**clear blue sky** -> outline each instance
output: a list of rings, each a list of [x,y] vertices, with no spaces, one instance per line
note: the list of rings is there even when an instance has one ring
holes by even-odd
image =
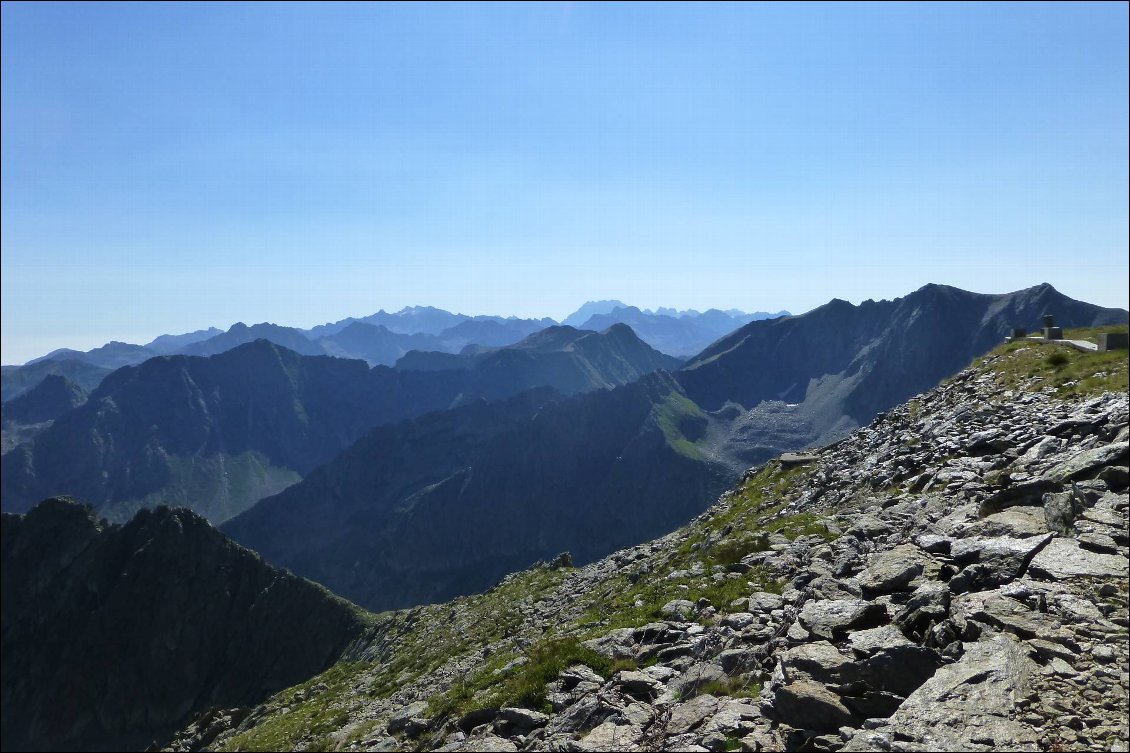
[[[615,297],[636,305],[805,311],[830,299],[893,298],[935,281],[983,292],[1006,292],[1046,281],[1072,296],[1108,306],[1128,306],[1128,4],[766,4],[296,5],[4,3],[2,13],[2,361],[14,364],[61,346],[88,348],[112,339],[133,341],[241,320],[303,326],[415,303],[465,312],[562,317],[587,299]]]

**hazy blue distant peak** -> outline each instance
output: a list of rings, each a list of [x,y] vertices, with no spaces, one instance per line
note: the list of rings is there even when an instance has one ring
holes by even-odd
[[[68,348],[58,348],[44,355],[27,361],[24,365],[30,365],[49,360],[62,360],[66,358],[82,358],[83,352]]]
[[[46,355],[27,362],[25,367],[45,361],[76,360],[106,368],[117,368],[121,366],[139,363],[157,354],[143,346],[116,341],[112,341],[99,347],[83,352],[67,348],[58,349]]]
[[[592,317],[611,313],[619,308],[629,308],[626,304],[618,300],[587,301],[574,312],[562,320],[561,324],[578,328]]]
[[[393,315],[402,316],[429,313],[447,314],[457,316],[464,316],[466,315],[450,312],[446,310],[431,306],[421,306],[416,305],[412,306],[405,306]]]
[[[214,327],[177,335],[166,334],[159,336],[143,346],[159,354],[170,354],[187,345],[204,340],[222,333],[221,329]]]

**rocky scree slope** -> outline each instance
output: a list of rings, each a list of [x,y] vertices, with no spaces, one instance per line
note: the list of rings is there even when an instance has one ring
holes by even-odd
[[[3,514],[0,526],[2,561],[2,619],[0,625],[2,747],[6,750],[142,749],[154,741],[165,741],[195,713],[212,706],[251,705],[332,665],[364,631],[368,615],[318,586],[267,565],[257,555],[232,543],[191,511],[165,508],[142,511],[123,527],[100,522],[91,509],[65,497],[43,501],[26,515]]]
[[[212,710],[180,733],[173,749],[502,750],[1127,750],[1128,737],[1128,437],[1125,357],[1069,353],[1066,366],[1037,346],[1007,346],[797,466],[776,460],[748,472],[740,485],[683,529],[575,570],[566,557],[508,577],[484,595],[382,615],[373,640],[353,663],[343,664],[250,710]]]

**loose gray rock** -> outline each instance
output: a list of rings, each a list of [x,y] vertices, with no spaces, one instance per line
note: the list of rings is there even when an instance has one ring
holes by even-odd
[[[1097,553],[1080,547],[1077,541],[1067,539],[1054,539],[1032,559],[1029,569],[1034,576],[1058,580],[1077,578],[1114,577],[1126,577],[1128,564],[1127,558],[1118,555]]]
[[[913,645],[903,634],[900,630],[893,625],[887,625],[876,628],[852,632],[849,636],[849,643],[852,650],[857,654],[863,656],[868,656],[881,650],[904,646]]]
[[[861,599],[843,599],[810,601],[804,604],[799,615],[800,621],[805,628],[818,637],[831,641],[850,630],[879,626],[887,621],[887,610],[880,604],[865,601]]]
[[[675,735],[692,731],[700,726],[718,710],[719,700],[714,695],[698,695],[686,702],[677,704],[672,711],[665,730],[670,734]]]
[[[862,588],[873,593],[886,593],[903,590],[923,571],[925,560],[918,548],[909,544],[903,544],[895,547],[877,556],[870,565],[859,574],[858,581]]]
[[[1058,483],[1062,483],[1070,480],[1084,477],[1106,466],[1119,465],[1125,465],[1127,458],[1130,454],[1130,445],[1126,442],[1116,442],[1075,453],[1065,460],[1058,463],[1044,472],[1043,478]]]
[[[753,612],[770,612],[783,607],[784,601],[780,595],[768,592],[760,591],[750,595],[748,599],[748,611]]]
[[[801,680],[778,688],[774,695],[770,709],[772,715],[780,721],[795,727],[826,732],[838,730],[840,727],[852,725],[855,721],[854,717],[838,696],[819,683],[809,680]]]
[[[1011,638],[999,636],[986,641],[965,644],[965,653],[957,663],[943,667],[911,695],[884,724],[875,729],[856,732],[844,747],[844,751],[868,751],[882,746],[881,739],[891,740],[895,731],[913,749],[959,751],[983,750],[987,741],[998,749],[1028,751],[1038,750],[1039,736],[1032,726],[1016,720],[1017,703],[1028,691],[1030,679],[1037,669],[1021,647]]]

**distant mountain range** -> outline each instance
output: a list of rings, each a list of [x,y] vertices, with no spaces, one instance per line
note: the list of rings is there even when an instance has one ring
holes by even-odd
[[[562,322],[582,329],[603,330],[615,323],[629,324],[641,339],[661,352],[680,357],[692,356],[719,338],[752,321],[789,316],[789,311],[745,313],[734,309],[725,311],[712,309],[702,312],[691,310],[681,311],[671,308],[660,308],[654,311],[629,306],[617,300],[604,300],[586,303]]]
[[[1073,301],[1046,285],[1006,295],[983,295],[930,284],[904,298],[855,306],[837,300],[803,316],[753,322],[718,342],[671,375],[661,372],[611,391],[585,394],[566,400],[547,393],[528,393],[502,404],[479,405],[375,430],[301,483],[259,503],[223,528],[236,540],[370,608],[382,610],[484,589],[499,575],[566,549],[583,563],[692,516],[746,468],[778,454],[834,439],[953,373],[1003,339],[1012,326],[1037,327],[1044,312],[1054,312],[1063,326],[1125,324],[1128,312]]]
[[[543,327],[514,345],[465,347],[460,353],[406,352],[395,368],[297,352],[261,338],[209,356],[165,355],[117,369],[90,393],[76,380],[49,374],[3,408],[4,421],[38,429],[2,458],[0,548],[3,686],[0,749],[137,749],[168,744],[171,732],[195,719],[191,741],[213,740],[218,730],[288,720],[303,732],[257,739],[256,746],[279,747],[311,730],[334,735],[358,715],[335,699],[363,694],[378,706],[426,665],[401,659],[421,646],[403,640],[418,622],[423,641],[438,635],[429,609],[372,615],[302,578],[311,578],[374,610],[413,605],[484,590],[512,571],[569,550],[576,565],[668,532],[697,515],[749,466],[785,450],[829,441],[962,368],[1017,326],[1035,329],[1046,312],[1064,326],[1127,324],[1128,313],[1068,299],[1047,284],[1005,295],[981,295],[931,284],[900,299],[853,305],[836,300],[802,316],[752,321],[683,362],[650,348],[623,322],[598,333],[565,326]],[[578,582],[572,571],[557,582],[570,596],[599,582],[605,598],[623,598],[616,588],[671,583],[675,567],[702,557],[703,547],[729,544],[733,526],[753,525],[737,516],[699,542],[693,536],[645,546],[606,565],[602,581]],[[531,595],[513,599],[504,589],[494,592],[506,616],[488,633],[468,632],[466,620],[487,618],[457,605],[449,626],[474,663],[428,667],[447,676],[482,678],[467,668],[517,663],[495,638],[511,636],[511,612],[531,624],[546,606]],[[378,685],[349,672],[355,661],[387,673],[390,683]],[[820,478],[818,491],[850,496],[831,465]],[[279,717],[250,709],[275,691],[304,682],[274,701]],[[773,554],[805,571],[806,543]],[[877,487],[866,451],[848,472]],[[905,434],[883,421],[864,434],[886,431],[887,451]],[[401,743],[380,731],[360,741],[373,748]],[[706,569],[700,576],[727,593],[728,575]],[[149,506],[186,503],[223,524],[221,531],[191,510]],[[388,327],[352,321],[320,342],[363,328]],[[982,399],[957,381],[948,396]],[[680,670],[692,645],[672,643]],[[224,332],[174,345],[201,348]],[[249,326],[231,339],[277,331]],[[395,698],[394,705],[427,698],[430,692]],[[1118,483],[1117,465],[1099,477]],[[92,507],[58,495],[79,493]],[[705,630],[731,631],[712,618]],[[930,451],[944,459],[946,443]]]
[[[679,362],[648,347],[622,324],[599,334],[561,326],[535,334],[518,345],[473,356],[446,356],[459,361],[456,368],[400,369],[369,367],[361,361],[302,355],[261,339],[209,357],[164,356],[113,372],[82,404],[58,416],[52,426],[3,455],[0,499],[5,510],[23,511],[43,497],[73,493],[112,520],[127,520],[137,509],[163,504],[187,506],[218,523],[293,483],[346,448],[370,428],[485,398],[500,399],[534,387],[547,386],[567,394],[625,384],[657,369],[676,367]],[[30,402],[38,389],[6,405]]]
[[[225,332],[214,327],[180,335],[163,335],[143,346],[114,341],[85,352],[61,348],[21,366],[3,366],[1,398],[5,403],[35,386],[48,374],[61,374],[90,392],[112,370],[161,355],[214,355],[262,338],[304,355],[326,355],[364,360],[372,366],[391,365],[412,350],[458,354],[466,349],[495,348],[513,344],[538,331],[558,324],[553,320],[455,314],[433,307],[415,306],[393,313],[383,311],[361,318],[349,318],[304,330],[267,323],[248,325],[238,322]],[[566,325],[600,332],[617,323],[626,323],[645,335],[640,338],[661,352],[682,357],[695,354],[712,341],[751,320],[771,316],[763,313],[747,314],[738,311],[678,312],[668,308],[652,314],[612,301],[586,304],[565,320]],[[598,313],[604,318],[589,322]]]
[[[629,326],[617,323],[600,334],[563,327],[546,327],[511,347],[465,347],[463,354],[408,352],[391,368],[297,353],[261,340],[208,358],[166,356],[116,371],[82,403],[3,456],[0,498],[5,510],[22,511],[45,496],[74,493],[114,520],[126,520],[138,507],[182,503],[226,526],[225,530],[272,561],[319,581],[373,609],[406,605],[485,588],[500,575],[567,548],[582,562],[655,534],[696,513],[742,470],[779,452],[831,441],[963,367],[1018,325],[1036,330],[1044,313],[1054,313],[1062,326],[1124,324],[1128,313],[1071,300],[1047,284],[1004,295],[984,295],[931,284],[900,299],[854,305],[836,300],[802,316],[751,321],[681,364],[642,343]],[[661,315],[617,306],[610,313],[644,321]],[[338,337],[369,323],[351,322],[323,339]],[[428,309],[413,320],[413,328],[440,315]]]

